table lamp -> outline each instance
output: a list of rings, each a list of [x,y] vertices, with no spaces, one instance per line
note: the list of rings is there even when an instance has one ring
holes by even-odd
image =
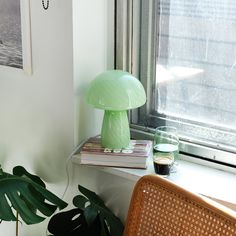
[[[105,110],[104,115],[101,133],[101,142],[103,147],[115,149],[119,149],[128,147],[130,142],[130,134],[129,123],[127,114],[127,110],[131,109],[136,108],[143,105],[146,101],[146,95],[143,87],[139,80],[127,72],[119,70],[111,70],[100,74],[92,81],[88,89],[86,96],[87,102],[97,108]]]

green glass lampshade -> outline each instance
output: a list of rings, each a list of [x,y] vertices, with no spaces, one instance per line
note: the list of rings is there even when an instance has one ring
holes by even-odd
[[[128,118],[127,114],[127,110],[131,109],[136,108],[143,105],[146,101],[146,95],[143,87],[139,80],[130,74],[130,73],[119,70],[110,70],[98,75],[91,83],[88,89],[87,96],[87,102],[97,108],[105,110],[101,134],[102,146],[110,148],[124,148],[128,146],[130,141],[130,132]]]

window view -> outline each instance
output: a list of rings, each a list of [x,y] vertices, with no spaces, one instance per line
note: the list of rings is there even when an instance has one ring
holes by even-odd
[[[117,1],[116,62],[117,68],[127,70],[136,75],[141,81],[146,89],[147,97],[146,105],[137,110],[131,112],[131,125],[134,135],[151,138],[156,127],[164,125],[176,126],[181,140],[180,151],[189,156],[201,158],[231,166],[236,166],[236,39],[236,0],[136,0],[134,1]]]
[[[211,143],[217,143],[217,146],[228,146],[233,149],[236,147],[236,137],[234,133],[236,132],[236,29],[236,2],[233,0],[189,0],[185,1],[179,0],[160,0],[156,10],[157,28],[155,81],[154,104],[153,108],[155,115],[176,122],[181,129],[183,136],[188,136]]]

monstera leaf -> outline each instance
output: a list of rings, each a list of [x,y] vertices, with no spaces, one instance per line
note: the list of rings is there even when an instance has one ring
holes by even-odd
[[[44,182],[37,176],[28,173],[22,166],[18,166],[13,169],[13,174],[5,173],[0,167],[0,219],[6,221],[16,221],[16,211],[19,215],[26,224],[33,224],[38,223],[42,221],[47,217],[52,215],[57,208],[61,209],[65,208],[67,204],[55,195],[46,189]],[[42,213],[39,216],[38,211]]]
[[[69,211],[57,213],[57,214],[53,216],[49,222],[48,228],[49,232],[56,236],[74,236],[78,235],[83,236],[122,236],[124,227],[121,221],[112,213],[110,209],[106,207],[102,199],[95,193],[89,190],[84,187],[79,185],[79,190],[84,195],[78,195],[73,198],[73,203],[76,208]]]

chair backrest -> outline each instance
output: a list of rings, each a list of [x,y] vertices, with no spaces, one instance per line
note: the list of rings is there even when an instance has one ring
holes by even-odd
[[[205,197],[190,192],[175,184],[168,180],[158,176],[148,175],[140,179],[135,186],[132,196],[128,213],[124,234],[126,236],[191,236],[197,235],[200,236],[210,235],[223,236],[236,236],[236,212],[233,211]]]

